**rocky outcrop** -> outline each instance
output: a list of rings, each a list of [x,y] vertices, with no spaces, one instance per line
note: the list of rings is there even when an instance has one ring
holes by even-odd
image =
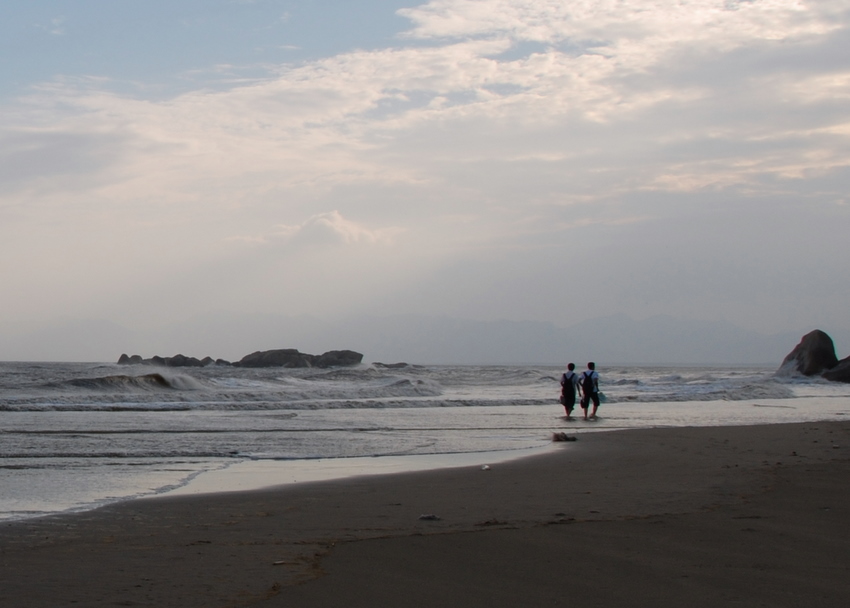
[[[820,374],[835,367],[838,363],[833,342],[829,335],[820,330],[814,330],[804,336],[799,344],[785,357],[779,371],[781,373],[790,373],[797,372],[807,376],[811,376]]]
[[[126,354],[122,354],[119,358],[117,363],[122,365],[139,364],[145,363],[142,357],[138,355],[129,356]]]
[[[323,368],[358,365],[362,362],[363,355],[354,351],[348,350],[332,350],[324,353],[314,358],[311,364],[315,367]]]
[[[268,351],[259,351],[246,356],[234,365],[242,367],[281,367],[292,368],[315,367],[322,368],[357,365],[362,362],[363,355],[352,350],[339,350],[329,351],[317,356],[299,352],[295,349],[281,349]]]
[[[167,367],[202,367],[210,365],[216,365],[255,368],[280,367],[289,368],[302,368],[313,367],[324,368],[356,365],[362,362],[363,354],[349,350],[337,350],[325,352],[321,355],[313,355],[300,352],[296,349],[280,349],[267,351],[258,351],[245,356],[239,362],[231,363],[222,359],[213,360],[210,356],[201,360],[180,354],[170,357],[155,356],[145,359],[138,355],[129,356],[123,353],[118,360],[118,364],[127,365],[140,364]]]
[[[128,356],[127,354],[122,354],[116,363],[123,365],[155,365],[165,367],[203,367],[215,363],[210,357],[200,360],[194,357],[190,357],[180,354],[169,357],[154,356],[145,360],[139,355]]]
[[[194,357],[189,357],[179,354],[172,357],[168,360],[167,365],[173,367],[202,367],[205,365],[200,360]]]
[[[808,376],[819,375],[827,380],[837,382],[850,383],[850,356],[840,361],[836,357],[833,340],[824,332],[820,330],[815,330],[804,336],[799,344],[785,358],[777,373],[779,375],[786,375],[798,373]]]
[[[233,365],[244,367],[258,368],[270,367],[277,367],[294,368],[311,367],[311,362],[312,356],[300,353],[297,349],[280,349],[268,351],[258,351],[247,355]]]
[[[837,382],[850,383],[850,357],[843,359],[834,367],[822,373],[822,377],[828,380]]]

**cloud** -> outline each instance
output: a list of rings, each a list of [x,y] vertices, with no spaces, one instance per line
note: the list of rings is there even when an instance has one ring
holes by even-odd
[[[777,121],[756,120],[745,126],[734,116],[706,116],[705,108],[716,109],[729,88],[701,81],[681,82],[679,57],[686,52],[707,72],[742,50],[769,47],[763,53],[780,52],[783,45],[808,46],[842,26],[822,5],[805,5],[787,0],[735,3],[704,0],[683,4],[673,0],[629,3],[502,0],[478,1],[441,0],[398,12],[414,24],[407,37],[435,44],[351,52],[293,68],[284,66],[273,77],[221,92],[199,91],[158,103],[57,86],[33,97],[38,105],[58,104],[71,110],[64,120],[69,128],[83,129],[96,123],[138,139],[147,169],[144,182],[152,197],[180,196],[250,175],[289,188],[319,189],[355,182],[416,184],[441,179],[442,162],[495,161],[509,168],[534,159],[593,164],[597,170],[630,172],[616,180],[626,187],[697,189],[719,184],[751,184],[752,171],[786,177],[821,162],[818,142],[796,146],[801,156],[791,164],[771,162],[768,154],[743,172],[739,158],[702,158],[680,163],[673,179],[667,167],[644,168],[638,177],[622,153],[638,147],[661,152],[674,141],[710,142],[725,138],[747,144],[771,129],[774,141],[809,137],[797,118],[784,133],[775,131]],[[847,66],[819,73],[812,63],[807,78],[791,81],[782,65],[762,73],[736,74],[735,106],[750,117],[755,106],[777,100],[790,109],[832,102],[846,91]],[[524,40],[549,45],[516,59],[501,57]],[[610,142],[620,149],[605,159],[587,139]],[[172,151],[152,165],[145,146],[168,146]],[[842,150],[833,150],[829,166],[841,166],[849,160]],[[554,130],[566,139],[558,145],[544,135]],[[710,162],[717,177],[705,179],[705,162]],[[419,140],[425,145],[422,156],[410,144]]]
[[[278,225],[271,234],[255,238],[250,240],[257,242],[283,242],[299,246],[356,245],[373,245],[378,244],[391,245],[394,237],[400,232],[400,228],[384,228],[370,229],[360,224],[344,218],[337,210],[314,215],[302,223],[294,225]]]
[[[0,131],[0,193],[26,188],[42,194],[60,189],[66,191],[81,181],[79,176],[86,176],[89,181],[92,174],[120,161],[121,154],[127,142],[119,134],[74,132],[56,129],[25,129]]]
[[[825,241],[834,238],[847,223],[845,200],[850,166],[850,62],[846,55],[850,2],[778,0],[636,0],[627,4],[605,0],[436,0],[398,12],[411,24],[393,46],[348,52],[297,65],[274,65],[263,77],[159,100],[115,94],[104,81],[64,79],[44,84],[1,115],[0,132],[7,142],[0,207],[16,209],[0,229],[0,236],[61,219],[89,230],[86,247],[111,251],[119,232],[122,246],[103,275],[103,291],[116,284],[126,266],[153,286],[159,273],[180,272],[213,281],[209,265],[231,254],[247,267],[256,262],[234,243],[233,235],[252,235],[259,258],[314,247],[357,254],[346,269],[402,307],[426,301],[470,314],[485,305],[492,313],[557,317],[567,296],[536,295],[525,275],[541,281],[557,265],[592,251],[603,257],[611,276],[639,283],[642,300],[629,300],[655,314],[688,298],[670,297],[687,263],[659,280],[634,265],[642,251],[654,260],[665,258],[654,246],[675,230],[680,248],[702,234],[702,209],[723,203],[729,216],[737,205],[751,210],[748,226],[758,226],[758,215],[782,218],[773,228],[791,242],[800,216],[824,223]],[[291,265],[282,270],[266,262],[288,278],[306,311],[316,302],[309,272]],[[406,264],[435,297],[390,296]],[[500,306],[497,296],[508,275],[526,286]],[[491,276],[491,290],[471,295],[477,275]],[[597,287],[600,294],[623,294],[613,278]],[[270,287],[241,283],[245,300]],[[38,233],[52,247],[63,243],[58,231]],[[508,262],[513,258],[545,271],[530,273]],[[386,272],[379,259],[393,255],[394,272]],[[729,231],[712,222],[719,243]],[[322,303],[332,300],[331,287],[323,286]],[[737,297],[742,285],[723,281]],[[340,264],[330,253],[321,263]],[[811,264],[818,256],[800,253]]]
[[[505,35],[518,39],[555,43],[567,40],[588,43],[597,48],[611,48],[642,40],[657,45],[686,41],[706,41],[719,48],[727,47],[737,41],[759,38],[779,39],[811,33],[821,33],[838,27],[821,18],[812,19],[813,8],[822,15],[833,13],[835,7],[800,2],[796,0],[695,0],[685,3],[675,0],[651,0],[626,4],[608,0],[581,0],[574,2],[555,0],[432,0],[423,6],[398,11],[416,25],[406,34],[414,38],[431,39],[485,37]]]
[[[38,24],[36,27],[45,31],[53,36],[63,36],[67,33],[64,26],[67,20],[65,17],[61,16],[50,19],[49,24]]]

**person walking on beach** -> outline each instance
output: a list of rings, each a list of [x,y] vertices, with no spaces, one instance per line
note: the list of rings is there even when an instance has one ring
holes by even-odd
[[[586,370],[581,374],[579,382],[582,394],[580,405],[584,412],[584,420],[596,419],[596,413],[600,403],[598,383],[599,376],[595,369],[595,362],[588,362]],[[588,408],[592,400],[594,406],[588,417]]]
[[[560,383],[562,388],[561,391],[560,403],[564,406],[567,420],[572,420],[571,414],[575,406],[577,390],[579,379],[578,375],[574,371],[575,367],[575,363],[569,363],[567,367],[567,372],[563,374]]]

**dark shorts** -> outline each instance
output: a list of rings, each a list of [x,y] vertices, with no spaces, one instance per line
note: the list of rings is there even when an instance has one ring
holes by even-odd
[[[561,404],[565,407],[568,412],[570,412],[574,409],[576,402],[576,397],[575,393],[567,392],[562,392],[561,399]]]
[[[587,409],[591,400],[595,407],[599,407],[600,401],[598,392],[593,392],[588,396],[586,395],[582,397],[581,402],[581,408]]]

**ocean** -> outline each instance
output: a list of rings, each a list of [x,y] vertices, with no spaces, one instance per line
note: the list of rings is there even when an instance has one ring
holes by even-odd
[[[776,377],[775,369],[684,367],[597,367],[605,399],[596,422],[566,421],[558,400],[561,366],[407,366],[395,368],[372,364],[333,369],[252,369],[223,366],[199,368],[165,368],[77,363],[0,363],[0,520],[24,519],[62,512],[84,510],[127,499],[212,489],[240,489],[240,482],[260,472],[256,486],[269,479],[295,481],[384,471],[391,462],[399,470],[502,460],[552,448],[552,433],[564,431],[571,435],[643,427],[743,425],[847,419],[850,414],[850,385],[800,377]]]

